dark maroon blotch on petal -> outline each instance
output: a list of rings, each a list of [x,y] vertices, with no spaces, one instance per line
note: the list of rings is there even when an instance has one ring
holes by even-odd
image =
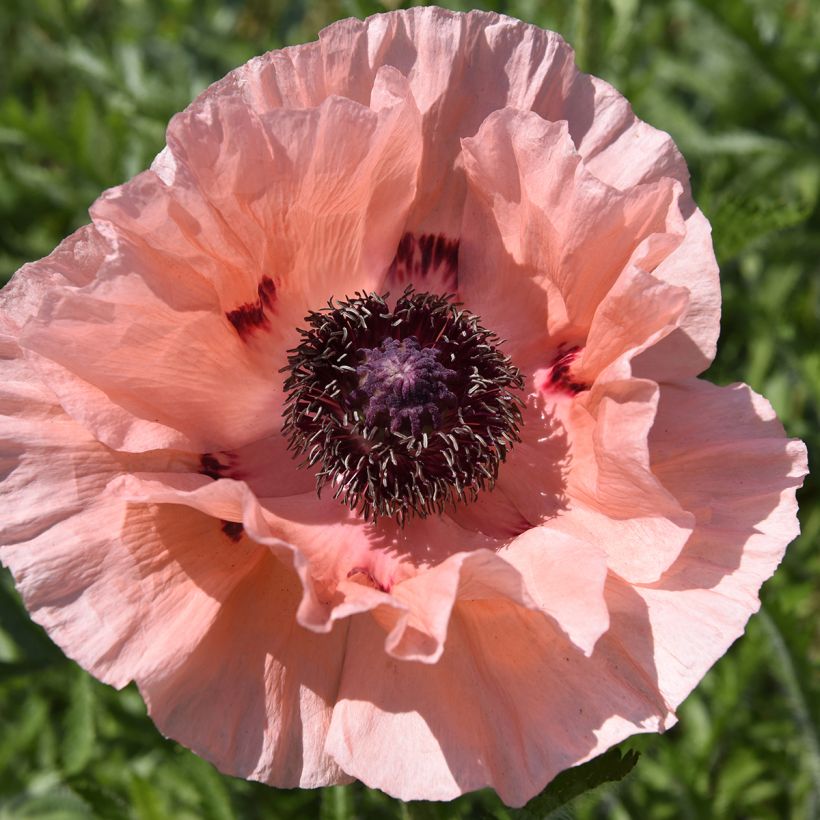
[[[388,272],[388,278],[398,284],[406,284],[412,280],[421,281],[437,277],[440,287],[455,293],[458,288],[458,267],[459,241],[440,234],[415,234],[407,231],[402,237],[397,248],[396,254]]]
[[[576,395],[589,389],[590,385],[573,379],[571,372],[571,364],[577,357],[581,349],[578,345],[567,349],[559,349],[552,363],[550,373],[545,384],[544,389],[565,393],[569,395]]]
[[[232,542],[238,542],[242,537],[244,530],[242,523],[230,521],[221,521],[221,527],[222,531]]]
[[[228,476],[229,466],[222,464],[214,454],[210,453],[204,453],[200,458],[200,473],[214,479],[224,478]]]
[[[270,277],[264,276],[257,288],[257,299],[252,302],[245,303],[233,310],[226,312],[226,317],[245,341],[251,333],[258,329],[270,329],[270,323],[268,312],[272,310],[276,296],[276,287],[274,282]]]

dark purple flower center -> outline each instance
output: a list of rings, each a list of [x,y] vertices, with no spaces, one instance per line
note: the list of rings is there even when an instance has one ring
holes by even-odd
[[[367,426],[387,421],[392,432],[398,432],[408,422],[412,436],[419,436],[424,420],[435,430],[442,426],[442,408],[457,404],[456,396],[447,386],[457,378],[456,372],[443,366],[440,361],[441,351],[434,347],[422,348],[414,335],[402,340],[387,338],[376,348],[364,348],[359,350],[364,362],[357,368],[364,405],[364,415]]]
[[[407,516],[443,512],[447,505],[476,499],[478,492],[492,487],[508,450],[518,438],[521,401],[512,391],[523,387],[522,375],[498,349],[497,336],[480,325],[478,318],[442,296],[407,289],[391,310],[386,295],[362,294],[308,314],[299,346],[290,351],[283,428],[291,449],[306,456],[306,466],[321,465],[317,475],[317,490],[329,485],[335,496],[368,519],[392,515],[402,524]]]

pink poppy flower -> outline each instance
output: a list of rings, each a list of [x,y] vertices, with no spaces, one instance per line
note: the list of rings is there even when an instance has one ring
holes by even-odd
[[[91,220],[46,258],[22,268],[1,295],[3,557],[34,617],[71,658],[117,688],[135,679],[159,728],[229,773],[289,788],[361,781],[403,799],[446,799],[489,785],[510,805],[521,805],[561,770],[590,758],[634,732],[663,731],[675,722],[674,709],[737,637],[758,605],[758,590],[797,533],[795,491],[805,472],[805,447],[786,438],[768,403],[742,384],[719,388],[697,378],[714,356],[719,314],[718,275],[707,222],[691,200],[685,164],[668,135],[640,122],[612,86],[577,71],[571,50],[558,35],[494,14],[415,9],[334,24],[315,43],[262,55],[213,85],[168,126],[167,145],[147,172],[100,196]]]

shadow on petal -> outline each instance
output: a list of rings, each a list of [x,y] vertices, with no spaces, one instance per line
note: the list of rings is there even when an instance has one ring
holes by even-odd
[[[530,398],[523,412],[524,423],[520,431],[522,441],[514,446],[500,472],[497,487],[510,501],[519,515],[532,526],[554,518],[569,507],[569,499],[566,492],[567,480],[571,462],[570,444],[565,426],[554,406],[540,399]]]
[[[680,384],[663,386],[656,420],[649,438],[653,472],[695,518],[695,530],[675,563],[671,565],[657,585],[668,590],[716,587],[744,563],[759,567],[757,586],[750,590],[755,598],[760,583],[771,574],[779,562],[789,541],[798,535],[795,494],[806,472],[805,448],[801,442],[786,439],[784,431],[768,402],[745,385],[720,387],[695,379]]]
[[[652,677],[651,638],[642,600],[628,593],[615,609],[612,625],[588,659],[541,615],[500,599],[458,604],[454,610],[444,652],[435,666],[396,661],[375,650],[383,639],[383,631],[369,615],[353,619],[339,695],[328,736],[328,750],[348,773],[403,800],[409,797],[443,800],[489,785],[510,805],[522,805],[562,769],[594,756],[631,733],[662,729],[668,714]],[[627,629],[637,629],[648,650],[637,658],[624,651],[616,636]],[[411,759],[416,773],[409,784],[405,769]]]
[[[313,787],[329,781],[344,782],[349,779],[323,752],[325,735],[336,693],[345,649],[347,628],[344,624],[322,636],[298,626],[294,616],[302,594],[298,577],[264,549],[240,583],[224,599],[210,629],[181,666],[140,686],[151,713],[160,730],[187,745],[227,773],[286,787]]]

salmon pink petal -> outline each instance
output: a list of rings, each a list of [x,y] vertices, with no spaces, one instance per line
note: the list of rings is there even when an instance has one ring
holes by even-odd
[[[463,15],[435,7],[410,9],[391,16],[376,15],[364,21],[346,20],[328,27],[320,35],[320,43],[302,47],[299,56],[314,70],[315,83],[308,87],[291,54],[274,53],[248,66],[266,104],[300,107],[324,94],[338,93],[359,100],[365,97],[380,65],[395,65],[408,79],[422,115],[426,150],[421,171],[420,195],[411,217],[413,230],[455,233],[465,192],[463,176],[458,171],[459,139],[473,136],[488,115],[505,107],[534,112],[548,121],[567,121],[579,153],[593,164],[595,174],[610,185],[624,189],[665,176],[688,182],[686,166],[669,135],[638,120],[627,101],[611,85],[577,71],[571,47],[558,35],[507,17],[475,11]]]
[[[794,493],[806,471],[806,450],[801,441],[785,439],[783,428],[768,401],[743,384],[719,387],[698,379],[662,386],[656,421],[650,435],[653,472],[697,518],[698,527],[707,526],[716,530],[746,529],[763,526],[769,519],[760,513],[775,512],[794,529]]]
[[[438,662],[445,647],[455,607],[471,602],[504,600],[545,615],[552,620],[556,628],[585,653],[590,654],[595,643],[608,627],[609,619],[603,596],[603,587],[606,574],[605,556],[599,549],[558,533],[536,528],[529,530],[514,540],[497,554],[481,548],[455,554],[440,564],[396,584],[391,594],[408,608],[407,623],[398,628],[393,627],[386,646],[389,654],[410,660]],[[377,618],[383,627],[390,624],[383,618]]]
[[[554,119],[562,119],[563,93],[576,75],[571,50],[559,36],[507,18],[476,12],[464,15],[437,8],[412,9],[397,15],[371,17],[364,22],[351,20],[332,25],[321,33],[319,47],[304,54],[320,71],[312,91],[319,94],[339,93],[357,100],[365,96],[380,65],[393,65],[409,79],[412,92],[422,113],[425,148],[421,167],[419,192],[409,219],[410,229],[422,233],[457,235],[464,195],[464,179],[457,169],[461,137],[473,135],[487,114],[508,104],[528,109],[537,104],[548,110]],[[292,61],[277,60],[267,67],[266,84],[275,84],[285,106],[293,103],[284,95],[296,89],[295,98],[303,97],[304,84],[293,79]]]
[[[607,379],[628,378],[631,374],[630,360],[644,350],[649,349],[673,332],[679,324],[689,304],[689,292],[684,288],[667,285],[652,275],[636,270],[620,278],[598,306],[592,321],[584,349],[573,367],[573,378],[582,383],[593,384],[609,366],[614,365],[606,375]]]
[[[22,327],[37,315],[44,302],[54,298],[52,288],[57,291],[66,286],[82,287],[92,282],[110,249],[109,243],[92,224],[81,228],[65,240],[46,258],[20,268],[24,276],[16,277],[3,288],[0,303],[3,308],[2,323],[13,336],[18,336]],[[63,407],[74,410],[81,416],[94,416],[97,427],[106,431],[100,438],[107,441],[127,441],[129,450],[137,452],[168,446],[174,446],[178,433],[152,421],[137,419],[129,413],[112,405],[105,394],[57,365],[30,355],[31,368],[42,372],[48,368],[50,387],[45,390],[51,397],[60,396]],[[22,355],[18,350],[11,358]],[[13,344],[16,351],[20,339]]]
[[[219,612],[222,600],[241,577],[253,570],[255,546],[249,544],[238,546],[222,532],[219,521],[191,511],[153,510],[145,507],[131,508],[121,501],[107,499],[87,504],[82,511],[58,521],[33,538],[2,548],[2,560],[10,567],[29,611],[69,656],[107,682],[121,688],[132,679],[147,680],[185,660]]]
[[[140,278],[130,276],[118,284],[117,302],[82,291],[67,291],[52,302],[42,306],[39,315],[27,324],[20,338],[25,348],[41,357],[35,361],[42,379],[53,388],[70,413],[112,447],[122,448],[136,437],[128,424],[130,418],[145,419],[167,431],[160,439],[161,446],[198,451],[239,446],[261,437],[278,427],[277,408],[281,403],[281,387],[257,366],[241,341],[218,313],[207,310],[178,311],[155,297]],[[89,384],[117,409],[108,414],[101,414],[98,402],[85,402]],[[225,401],[215,402],[211,387],[216,383],[226,388]]]
[[[407,664],[397,668],[394,661],[377,652],[383,630],[369,615],[351,621],[345,660],[326,747],[343,769],[368,784],[401,799],[449,800],[467,791],[491,785],[508,805],[521,806],[559,771],[596,754],[634,731],[656,731],[665,724],[659,713],[667,714],[651,680],[616,654],[606,635],[589,659],[541,615],[498,599],[460,604],[454,612],[444,653],[435,667]],[[582,696],[590,680],[596,680],[596,699]]]
[[[522,439],[501,471],[498,486],[511,505],[532,525],[540,523],[586,542],[600,545],[607,555],[608,568],[634,582],[655,581],[676,558],[691,534],[694,518],[652,470],[652,452],[647,440],[655,422],[659,388],[650,381],[603,382],[568,405],[532,396],[526,410]]]
[[[113,476],[139,469],[151,470],[178,469],[195,464],[195,457],[167,450],[159,450],[138,455],[125,454],[110,450],[95,440],[78,424],[63,412],[54,394],[38,380],[13,339],[4,333],[4,317],[0,317],[0,364],[4,377],[0,386],[0,468],[3,478],[0,489],[4,512],[0,528],[2,543],[11,544],[25,542],[47,533],[50,527],[81,512],[94,503]]]
[[[213,210],[249,257],[243,267],[252,274],[242,286],[222,298],[226,308],[253,300],[262,274],[273,278],[282,310],[299,322],[306,311],[332,295],[342,296],[358,288],[369,289],[390,262],[401,233],[405,214],[413,197],[421,147],[419,115],[404,76],[386,66],[375,75],[370,93],[361,103],[334,96],[305,109],[256,111],[245,83],[237,75],[210,90],[170,123],[167,153],[160,169],[171,194],[184,195],[183,204],[192,215]],[[236,279],[216,270],[211,277],[219,288]]]
[[[287,566],[292,566],[301,580],[303,593],[296,617],[300,625],[317,632],[329,632],[335,621],[362,612],[378,609],[385,632],[385,648],[392,656],[432,663],[438,659],[444,643],[452,607],[459,597],[506,597],[538,610],[517,569],[492,552],[496,540],[458,527],[446,518],[416,523],[403,532],[392,525],[367,526],[355,521],[343,508],[333,502],[320,504],[311,496],[280,497],[259,503],[242,482],[229,480],[211,481],[197,474],[143,474],[117,478],[108,488],[118,497],[140,504],[184,504],[218,519],[236,522],[257,543],[266,545]],[[586,588],[594,595],[595,585],[586,577]],[[422,573],[419,568],[436,564]],[[544,612],[555,614],[548,605]]]
[[[712,245],[710,224],[699,210],[682,202],[682,207],[690,212],[686,219],[686,233],[680,245],[653,270],[653,276],[674,287],[685,288],[688,294],[688,304],[683,316],[672,331],[638,356],[632,367],[636,376],[664,380],[682,379],[699,374],[709,366],[715,356],[720,316],[720,293],[717,263]]]
[[[246,482],[257,498],[268,498],[315,493],[315,476],[309,471],[300,468],[300,464],[289,451],[287,439],[278,432],[270,436],[234,450],[220,450],[201,455],[199,472],[212,478],[228,478]]]
[[[609,615],[604,599],[604,584],[607,574],[606,553],[591,541],[583,541],[545,526],[534,527],[521,535],[500,554],[519,571],[534,602],[534,607],[552,617],[571,642],[587,655],[591,654],[596,642],[609,626]]]
[[[685,191],[680,203],[686,226],[683,242],[652,272],[656,277],[672,285],[686,288],[689,293],[689,304],[680,325],[644,356],[648,368],[640,374],[655,378],[681,378],[702,372],[714,358],[719,327],[720,307],[720,291],[717,266],[708,222],[691,200],[689,192],[689,176],[683,159],[669,136],[637,118],[627,100],[613,86],[598,78],[581,74],[566,102],[571,114],[567,116],[580,154],[584,157],[588,170],[606,183],[621,190],[665,177],[674,178],[683,184]]]
[[[347,626],[341,626],[331,633],[320,635],[300,628],[294,620],[301,593],[298,577],[264,550],[235,586],[220,600],[218,610],[194,650],[182,663],[174,664],[140,685],[151,715],[163,733],[175,737],[227,773],[283,787],[314,787],[329,782],[348,782],[351,778],[323,751],[347,644]]]
[[[555,407],[532,395],[521,412],[524,422],[520,431],[521,441],[515,446],[500,470],[497,486],[489,498],[501,493],[501,499],[494,501],[492,512],[497,518],[499,514],[495,509],[504,498],[517,514],[517,520],[526,522],[521,532],[560,514],[568,508],[567,483],[572,462],[570,444],[566,423],[560,417]],[[483,505],[490,500],[479,499],[474,510],[480,514]],[[458,516],[472,515],[472,507],[466,507]],[[506,513],[514,520],[511,513]]]
[[[690,290],[690,304],[680,327],[672,332],[662,348],[675,356],[675,376],[692,375],[704,369],[714,356],[718,327],[720,297],[717,270],[706,221],[690,199],[686,165],[669,135],[639,120],[625,98],[607,82],[577,71],[570,47],[557,35],[506,17],[474,11],[464,15],[437,8],[413,8],[397,14],[337,22],[320,33],[320,42],[258,57],[224,80],[222,85],[240,84],[261,113],[277,107],[302,108],[317,105],[326,95],[338,94],[365,104],[381,66],[394,66],[407,77],[422,115],[424,149],[418,188],[408,227],[416,234],[458,238],[467,186],[461,167],[461,138],[474,137],[485,118],[505,107],[533,112],[548,122],[566,121],[574,144],[589,172],[608,185],[622,191],[668,178],[680,181],[685,193],[682,202],[688,241],[658,272],[659,279]]]
[[[374,95],[381,108],[369,109],[346,100],[331,99],[315,110],[273,112],[256,130],[265,148],[270,174],[261,173],[257,154],[239,149],[225,128],[244,109],[241,97],[197,107],[175,126],[197,124],[197,155],[185,158],[187,173],[178,165],[173,190],[150,172],[105,195],[93,208],[93,216],[110,244],[93,284],[54,295],[22,332],[27,348],[47,360],[40,370],[72,412],[112,446],[123,447],[135,437],[128,421],[148,420],[167,429],[164,445],[199,450],[242,446],[278,429],[282,386],[278,373],[304,312],[334,293],[361,285],[387,267],[399,238],[403,215],[411,199],[419,152],[412,141],[418,115],[400,78],[388,69]],[[227,152],[236,166],[233,180],[219,174],[219,190],[230,192],[229,202],[249,201],[243,219],[210,189],[215,150]],[[240,244],[259,249],[259,223],[268,225],[267,257],[255,259],[236,251]],[[95,401],[85,408],[80,395],[93,392],[99,401],[101,391],[114,407],[105,417]],[[224,255],[230,256],[238,273],[225,280]],[[262,352],[249,343],[256,333],[269,336]],[[219,279],[235,282],[229,292],[213,292]],[[225,390],[226,402],[213,402],[213,384]],[[271,177],[281,182],[258,189],[259,180]],[[256,283],[270,281],[270,291],[260,290]],[[267,315],[279,311],[284,325]],[[209,265],[200,264],[202,254],[210,258]],[[340,144],[336,133],[348,135]]]
[[[447,640],[454,607],[460,599],[471,600],[490,598],[499,598],[513,600],[528,608],[537,609],[522,577],[510,563],[489,550],[456,553],[438,566],[397,584],[391,591],[394,598],[406,608],[406,613],[374,613],[375,618],[387,633],[385,648],[392,657],[431,664],[439,662]]]
[[[197,462],[193,457],[167,450],[134,455],[115,452],[98,443],[57,405],[56,397],[37,379],[12,340],[0,334],[0,358],[5,378],[0,388],[2,496],[6,512],[0,525],[0,558],[11,570],[28,609],[66,653],[102,679],[121,687],[137,676],[146,677],[184,657],[219,609],[219,592],[230,587],[237,571],[242,572],[245,549],[227,540],[218,522],[193,512],[170,516],[146,508],[132,509],[121,501],[105,497],[105,487],[115,476],[142,469],[179,469]]]
[[[2,290],[3,313],[0,322],[8,332],[14,333],[29,319],[36,315],[44,298],[48,296],[52,288],[67,285],[81,287],[92,281],[108,249],[107,243],[93,225],[85,225],[68,237],[46,258],[23,266],[20,270],[21,276],[14,277]]]
[[[445,519],[419,523],[408,533],[387,525],[378,528],[358,526],[335,505],[325,506],[324,515],[316,521],[317,504],[304,497],[269,499],[260,507],[240,481],[210,482],[202,476],[146,475],[120,479],[111,487],[117,495],[137,503],[187,504],[216,518],[240,522],[256,543],[268,543],[286,564],[295,566],[304,586],[299,621],[315,631],[327,631],[335,620],[359,612],[382,607],[381,621],[388,632],[385,649],[395,657],[436,662],[445,642],[451,609],[457,600],[490,597],[504,597],[553,617],[561,628],[588,652],[608,623],[602,595],[606,566],[602,552],[557,532],[531,530],[517,538],[500,558],[493,553],[494,540],[456,527]],[[433,552],[449,543],[450,557]],[[421,574],[417,567],[430,563],[437,564]]]
[[[758,590],[781,561],[786,544],[798,534],[795,493],[807,471],[805,446],[801,442],[787,439],[768,402],[744,385],[717,387],[704,382],[692,381],[664,387],[652,436],[654,471],[696,517],[695,531],[678,558],[656,583],[634,587],[632,608],[646,612],[654,638],[654,658],[660,692],[673,707],[680,703],[713,664],[742,632],[749,617],[759,608]],[[646,651],[634,635],[625,633],[622,638],[625,649],[634,656]],[[624,595],[624,582],[618,582],[619,595]]]
[[[704,370],[714,358],[719,328],[720,308],[720,291],[717,266],[708,222],[692,201],[689,192],[689,176],[683,159],[669,136],[637,118],[627,100],[613,87],[599,78],[582,75],[587,83],[577,83],[569,102],[575,115],[567,118],[572,123],[580,119],[589,126],[576,143],[589,171],[608,184],[621,190],[664,177],[676,178],[684,185],[685,193],[681,200],[681,211],[687,221],[684,240],[653,272],[656,277],[672,285],[686,288],[690,296],[687,311],[679,327],[643,357],[648,366],[656,360],[658,365],[641,373],[649,377],[679,378],[694,375]],[[590,110],[595,112],[594,118],[587,115]]]
[[[628,276],[633,268],[650,271],[680,243],[684,228],[677,205],[681,185],[669,179],[634,187],[623,193],[606,185],[587,171],[570,137],[566,123],[550,123],[533,114],[506,110],[488,116],[475,138],[463,140],[465,164],[470,186],[462,244],[463,267],[460,271],[460,294],[511,341],[513,352],[535,336],[547,352],[551,336],[564,342],[586,339],[598,307],[621,276]],[[495,253],[488,256],[486,238],[494,220],[499,240],[488,245]],[[510,287],[509,282],[522,280],[522,287]]]
[[[143,473],[118,477],[109,484],[108,492],[115,497],[140,505],[159,505],[171,510],[179,506],[192,508],[211,517],[216,524],[224,525],[229,536],[239,540],[247,534],[257,545],[263,545],[287,567],[293,569],[301,582],[303,594],[297,615],[300,625],[319,632],[327,632],[332,628],[334,609],[334,576],[332,570],[336,562],[334,556],[320,544],[312,544],[312,555],[307,555],[289,540],[288,520],[274,528],[278,521],[275,515],[268,515],[244,482],[227,479],[216,481],[195,473]],[[278,499],[277,504],[288,509],[300,506],[301,497]],[[368,601],[355,605],[366,609],[372,608]],[[337,535],[343,528],[340,522],[333,535]],[[344,611],[345,617],[353,613],[348,606]]]
[[[677,557],[692,531],[695,519],[652,471],[650,449],[646,440],[655,423],[659,390],[656,384],[646,381],[633,380],[606,384],[594,390],[585,406],[576,405],[572,426],[571,457],[586,465],[584,470],[570,470],[566,493],[576,501],[570,514],[557,522],[557,526],[566,527],[573,533],[587,531],[600,537],[605,530],[610,529],[611,536],[600,539],[611,570],[633,582],[644,583],[656,580]]]

